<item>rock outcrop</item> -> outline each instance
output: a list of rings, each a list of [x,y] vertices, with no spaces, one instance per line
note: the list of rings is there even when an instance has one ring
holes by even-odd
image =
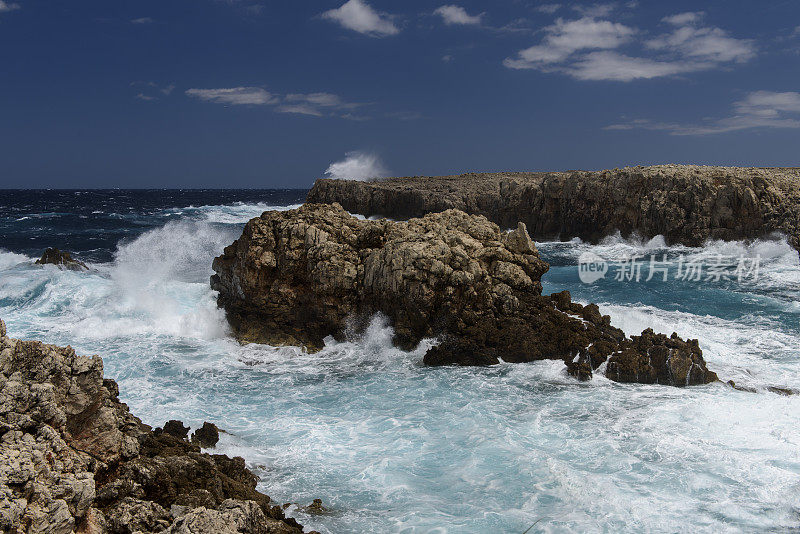
[[[35,264],[41,265],[52,264],[64,269],[80,271],[88,269],[87,265],[76,259],[68,252],[60,250],[56,248],[47,248],[43,253],[40,259],[36,260]]]
[[[632,339],[610,325],[610,317],[601,315],[597,306],[572,303],[568,291],[543,297],[540,278],[548,269],[522,223],[509,233],[484,218],[452,209],[403,222],[361,220],[348,214],[339,204],[307,204],[293,211],[269,211],[248,222],[241,237],[213,262],[212,284],[237,336],[243,341],[306,346],[312,350],[320,348],[326,335],[341,339],[363,327],[374,313],[386,314],[395,329],[395,343],[402,348],[413,348],[424,338],[439,337],[439,343],[424,355],[425,365],[477,365],[562,358],[573,375],[585,379],[607,361],[608,377],[618,381],[680,385],[703,384],[716,380],[716,375],[707,370],[696,341],[686,342],[647,331]]]
[[[290,534],[303,532],[295,520],[284,517],[282,509],[256,490],[256,476],[246,469],[244,459],[205,454],[185,439],[160,429],[152,430],[129,412],[128,407],[119,401],[116,382],[103,378],[103,361],[97,356],[78,356],[72,348],[7,338],[5,326],[0,320],[0,531],[12,533],[146,533],[165,532],[203,534],[219,533]]]
[[[785,233],[791,245],[800,251],[800,168],[750,168],[663,165],[648,167],[632,167],[597,172],[499,173],[466,174],[458,176],[396,178],[372,182],[319,179],[306,199],[315,203],[339,203],[350,212],[370,216],[375,215],[404,219],[453,208],[485,216],[502,227],[514,228],[519,220],[524,222],[532,236],[539,240],[580,238],[592,242],[618,231],[624,236],[634,233],[646,238],[663,235],[667,242],[698,246],[708,239],[733,240],[764,237],[776,232]]]

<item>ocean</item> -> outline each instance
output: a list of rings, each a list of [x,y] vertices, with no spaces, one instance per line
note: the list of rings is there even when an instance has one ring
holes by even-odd
[[[609,236],[595,245],[578,241],[537,243],[542,257],[552,265],[543,279],[545,293],[569,289],[577,302],[596,302],[629,335],[645,329],[699,339],[710,370],[755,392],[734,389],[722,383],[688,388],[614,383],[597,374],[589,383],[568,377],[560,360],[476,368],[424,368],[420,361],[431,340],[410,353],[391,347],[392,327],[377,315],[362,338],[339,342],[330,340],[322,351],[311,355],[300,349],[237,344],[209,286],[212,259],[239,235],[246,220],[270,209],[288,209],[303,202],[306,190],[189,190],[0,191],[0,314],[11,336],[73,346],[79,353],[103,356],[106,376],[119,381],[121,399],[145,422],[156,427],[178,418],[194,428],[209,420],[226,430],[217,449],[228,455],[242,455],[261,480],[260,489],[279,502],[307,504],[319,497],[330,512],[311,516],[294,504],[286,511],[306,526],[324,533],[410,533],[637,532],[800,532],[800,395],[786,396],[769,391],[769,386],[800,390],[800,260],[782,236],[751,242],[708,242],[702,247],[668,246],[660,236],[650,240]],[[92,267],[88,273],[32,264],[50,245],[72,252]],[[588,257],[606,266],[606,276],[587,284],[581,281],[579,266]],[[648,281],[653,257],[666,267]],[[703,264],[703,276],[686,276],[687,266]],[[723,277],[710,274],[722,262],[730,265]]]

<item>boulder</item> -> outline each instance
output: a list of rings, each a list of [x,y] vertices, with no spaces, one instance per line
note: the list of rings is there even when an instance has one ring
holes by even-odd
[[[439,343],[424,355],[425,365],[475,365],[555,359],[566,361],[572,374],[584,379],[616,353],[645,355],[624,366],[619,357],[612,379],[629,382],[630,374],[624,369],[652,366],[646,356],[649,344],[668,343],[643,333],[647,341],[627,338],[596,306],[573,303],[568,292],[542,296],[541,276],[550,268],[541,258],[523,223],[506,233],[482,216],[469,215],[459,210],[449,210],[402,222],[361,220],[348,214],[339,204],[307,204],[295,210],[266,212],[246,224],[242,236],[214,260],[211,282],[238,338],[245,342],[300,345],[316,351],[328,335],[341,339],[362,329],[372,315],[380,312],[389,318],[395,330],[394,343],[404,349],[414,348],[423,338],[437,338]],[[657,382],[679,386],[703,384],[716,380],[716,375],[707,370],[696,342],[690,349],[679,350],[663,365],[671,365],[669,373],[659,368]],[[642,370],[643,383],[651,380]]]
[[[80,271],[89,269],[83,262],[72,257],[71,253],[54,248],[47,248],[42,255],[40,259],[36,260],[35,264],[43,265],[48,264],[53,264],[65,269]]]

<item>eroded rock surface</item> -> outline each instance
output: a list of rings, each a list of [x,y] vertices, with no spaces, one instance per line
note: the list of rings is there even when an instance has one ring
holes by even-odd
[[[697,344],[646,332],[632,340],[610,325],[610,317],[601,315],[596,305],[583,306],[572,302],[568,291],[543,297],[540,278],[550,268],[541,258],[523,223],[509,233],[484,218],[453,209],[404,222],[362,220],[352,216],[337,204],[307,204],[295,210],[267,212],[247,223],[241,237],[214,260],[212,283],[237,335],[243,341],[298,345],[319,349],[328,335],[343,339],[350,331],[358,331],[375,312],[384,313],[395,328],[395,343],[402,348],[413,348],[424,338],[438,337],[440,342],[423,357],[427,365],[486,365],[500,362],[527,362],[544,359],[563,359],[574,376],[588,379],[597,368],[608,361],[609,377],[617,381],[682,385],[702,384],[716,380],[716,374],[708,371]]]
[[[256,490],[256,477],[247,469],[243,459],[201,453],[199,448],[182,438],[159,429],[153,431],[130,413],[127,406],[119,401],[117,384],[103,377],[103,362],[98,356],[82,357],[69,347],[58,347],[33,341],[21,341],[7,337],[4,323],[0,320],[0,531],[12,533],[140,533],[171,532],[206,534],[221,532],[299,534],[303,530],[293,519],[285,518],[281,509]]]
[[[594,242],[619,230],[624,237],[635,232],[647,239],[662,234],[669,244],[678,243],[697,247],[709,239],[733,240],[764,237],[776,232],[785,233],[791,245],[800,251],[800,168],[747,168],[682,165],[662,165],[649,167],[633,167],[595,172],[578,171],[538,173],[475,173],[453,176],[395,178],[373,182],[319,179],[307,197],[308,202],[340,203],[347,210],[367,216],[378,215],[402,219],[453,208],[485,216],[502,227],[513,228],[521,220],[535,239],[567,239],[575,237]]]

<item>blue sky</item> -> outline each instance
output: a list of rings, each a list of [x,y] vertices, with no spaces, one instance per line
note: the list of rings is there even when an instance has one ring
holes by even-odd
[[[327,171],[337,176],[449,174],[476,171],[594,169],[669,162],[742,165],[800,165],[800,4],[797,0],[621,1],[610,3],[539,2],[516,0],[439,2],[413,1],[126,0],[0,0],[0,187],[308,187]]]

